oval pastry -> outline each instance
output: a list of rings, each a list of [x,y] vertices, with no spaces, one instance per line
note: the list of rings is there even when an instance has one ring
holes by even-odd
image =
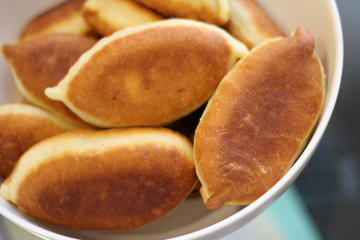
[[[125,29],[99,41],[93,48],[84,54],[70,70],[66,77],[55,87],[46,89],[45,93],[49,98],[63,102],[84,120],[94,125],[101,127],[148,126],[162,125],[176,120],[194,111],[209,99],[221,80],[237,60],[247,53],[247,48],[240,42],[221,29],[215,26],[191,20],[172,19],[174,20],[165,20]]]
[[[44,140],[27,151],[22,157],[10,178],[2,184],[0,192],[3,197],[11,201],[36,218],[57,225],[80,229],[101,230],[117,230],[135,228],[151,222],[165,215],[178,205],[190,192],[197,181],[192,154],[192,144],[183,136],[168,129],[135,128],[131,129],[114,129],[95,132],[95,131],[79,129]]]
[[[292,36],[269,41],[253,49],[247,56],[240,60],[223,80],[207,106],[195,133],[194,146],[194,154],[197,173],[202,185],[201,194],[207,207],[211,209],[217,209],[224,204],[233,205],[246,205],[257,199],[275,184],[286,172],[291,166],[304,147],[321,112],[324,98],[324,75],[321,63],[314,51],[314,42],[312,37],[305,28],[299,28]]]
[[[56,86],[61,79],[66,75],[70,68],[84,52],[91,48],[95,44],[97,40],[87,37],[70,34],[51,34],[39,37],[35,39],[22,42],[16,45],[2,45],[2,53],[11,65],[13,74],[16,81],[17,88],[28,101],[34,104],[50,111],[72,124],[83,126],[89,126],[83,121],[62,103],[57,101],[54,101],[45,96],[44,90],[48,87]]]
[[[44,139],[73,129],[75,127],[62,122],[61,120],[49,113],[36,107],[30,105],[15,103],[7,104],[0,105],[0,177],[5,178],[9,176],[21,155],[34,144]]]

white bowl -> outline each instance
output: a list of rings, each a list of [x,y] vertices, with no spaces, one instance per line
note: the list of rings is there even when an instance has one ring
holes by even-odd
[[[243,226],[257,216],[267,206],[282,194],[294,181],[309,161],[323,135],[333,111],[340,86],[343,62],[343,44],[341,24],[335,0],[304,0],[300,1],[290,0],[257,0],[275,21],[286,33],[290,33],[297,27],[301,25],[306,27],[310,30],[316,41],[316,50],[322,60],[327,77],[327,92],[324,109],[315,131],[304,151],[292,167],[280,181],[260,198],[245,208],[228,206],[215,211],[206,210],[200,198],[187,199],[169,215],[154,223],[134,230],[115,232],[102,232],[73,230],[56,226],[39,221],[22,212],[15,206],[0,198],[0,214],[21,227],[45,239],[100,239],[104,240],[111,239],[161,239],[165,238],[182,239],[218,239]],[[0,0],[0,44],[9,43],[15,43],[20,31],[26,22],[40,12],[47,9],[61,1],[55,0],[34,0],[30,1],[20,0]],[[0,103],[13,102],[19,99],[9,68],[3,57],[0,57]]]

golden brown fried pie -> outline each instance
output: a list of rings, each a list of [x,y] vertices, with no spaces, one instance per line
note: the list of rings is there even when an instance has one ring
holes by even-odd
[[[98,33],[103,36],[107,36],[117,31],[128,27],[135,26],[164,19],[164,17],[152,10],[136,2],[128,0],[88,0],[84,5],[83,11],[83,15],[87,23],[93,27],[96,31]]]
[[[25,26],[20,37],[20,41],[30,40],[35,38],[41,36],[54,33],[65,33],[81,35],[93,35],[93,31],[89,25],[85,21],[82,15],[82,11],[83,5],[86,0],[67,0],[61,4],[43,13],[32,20]]]
[[[9,176],[21,155],[29,148],[36,143],[44,139],[69,130],[74,127],[63,122],[51,114],[33,106],[24,104],[6,104],[0,105],[0,177],[5,178]]]
[[[125,29],[99,41],[93,48],[81,56],[63,80],[55,87],[46,89],[45,93],[49,98],[62,101],[74,112],[84,120],[96,126],[103,127],[145,126],[167,124],[191,113],[207,101],[215,90],[220,81],[237,60],[247,53],[247,47],[223,30],[213,25],[185,19],[173,19],[160,21],[139,26]]]
[[[276,37],[283,37],[285,36],[276,24],[272,20],[262,8],[257,4],[255,0],[229,0],[230,9],[230,13],[229,22],[225,25],[226,30],[238,39],[246,44],[249,48],[253,48],[263,42]]]
[[[206,22],[214,24],[219,26],[223,26],[229,19],[229,7],[228,0],[200,0],[202,1],[194,0],[169,0],[165,1],[161,0],[134,0],[137,2],[144,4],[144,5],[161,13],[166,16],[173,17],[187,18]]]
[[[23,155],[13,173],[1,186],[0,192],[3,197],[11,201],[33,216],[44,221],[58,225],[73,228],[99,230],[117,230],[134,228],[151,222],[165,215],[175,207],[189,194],[197,180],[192,157],[192,145],[184,136],[167,129],[143,128],[129,128],[98,131],[85,130],[79,129],[47,139],[34,146]]]
[[[301,27],[291,37],[268,41],[255,48],[245,57],[240,60],[223,80],[209,102],[195,133],[194,146],[195,161],[198,177],[202,184],[201,194],[207,207],[211,209],[217,209],[224,204],[233,205],[246,205],[257,199],[275,184],[287,171],[301,152],[309,137],[322,109],[324,97],[324,73],[318,57],[314,52],[314,40],[307,30]]]
[[[44,93],[45,88],[55,86],[67,73],[69,69],[78,59],[83,53],[89,49],[96,43],[96,39],[70,34],[51,34],[20,43],[16,45],[3,45],[2,50],[3,54],[10,64],[19,90],[27,100],[34,104],[46,109],[65,119],[73,124],[83,126],[87,125],[63,104],[57,101],[50,100]]]

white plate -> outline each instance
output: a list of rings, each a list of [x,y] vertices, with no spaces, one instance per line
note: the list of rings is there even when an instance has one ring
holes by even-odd
[[[288,34],[301,25],[307,27],[314,36],[316,43],[316,50],[322,60],[327,77],[327,92],[324,109],[315,131],[306,148],[293,166],[277,184],[255,202],[243,209],[239,207],[225,207],[215,211],[210,211],[205,208],[200,199],[187,199],[168,216],[150,225],[134,230],[112,233],[71,230],[55,226],[38,221],[20,211],[13,205],[0,198],[0,213],[13,222],[25,229],[44,238],[53,239],[152,239],[172,238],[177,239],[217,239],[243,226],[258,215],[267,206],[282,194],[293,182],[301,172],[310,159],[321,139],[330,119],[338,94],[341,79],[343,59],[343,43],[341,26],[338,11],[334,0],[274,0],[270,1],[257,0],[281,28]],[[30,1],[20,0],[0,0],[0,44],[7,43],[15,43],[21,29],[27,21],[40,12],[59,2],[55,0],[34,0]],[[8,64],[0,56],[0,103],[17,101],[19,96],[14,85]]]

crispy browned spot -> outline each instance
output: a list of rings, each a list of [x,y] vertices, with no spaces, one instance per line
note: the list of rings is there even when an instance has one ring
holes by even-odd
[[[154,221],[170,211],[187,195],[196,180],[194,168],[180,151],[163,145],[148,143],[147,144],[109,148],[105,150],[95,150],[80,154],[66,153],[53,157],[50,163],[41,164],[24,179],[18,193],[18,205],[37,218],[56,224],[73,228],[118,230],[133,228]]]

